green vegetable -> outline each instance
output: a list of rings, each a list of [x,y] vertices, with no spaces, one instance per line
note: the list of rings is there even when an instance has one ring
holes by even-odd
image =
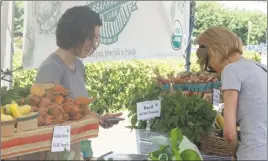
[[[182,132],[179,130],[181,129],[175,128],[171,130],[171,135],[170,133],[171,137],[171,141],[172,145],[173,148],[177,148],[177,144],[178,140],[180,143],[183,138]]]
[[[197,161],[201,160],[201,159],[198,154],[198,153],[193,150],[189,149],[185,150],[184,151],[180,153],[180,155],[183,160],[188,160],[186,161],[193,160]]]
[[[173,149],[173,150],[175,154],[175,159],[178,160],[182,160],[182,158],[181,157],[178,149]]]
[[[163,153],[159,155],[158,160],[161,161],[168,161],[169,159],[168,160],[168,155],[165,153]]]
[[[27,97],[30,93],[30,85],[29,85],[25,87],[19,87],[7,90],[7,88],[5,87],[1,87],[1,105],[4,105],[9,104],[13,101],[23,99],[21,98]]]
[[[171,139],[171,143],[167,146],[161,146],[159,150],[154,151],[150,153],[148,159],[151,160],[156,160],[160,161],[165,160],[163,161],[170,160],[183,160],[181,161],[188,160],[202,160],[196,151],[188,148],[188,150],[186,144],[181,144],[183,146],[180,148],[185,149],[181,153],[179,149],[181,142],[185,142],[185,141],[192,145],[192,143],[188,141],[188,139],[184,136],[183,136],[181,131],[177,128],[175,128],[171,130],[170,135]],[[163,136],[159,137],[154,137],[155,140],[153,141],[157,140],[158,144],[160,141],[162,145],[168,138],[166,138]],[[168,151],[169,148],[173,149],[171,150],[173,151]]]
[[[181,132],[188,138],[195,143],[199,141],[200,134],[208,134],[211,130],[211,126],[213,122],[217,112],[213,109],[213,105],[205,100],[196,96],[185,96],[179,91],[169,94],[159,94],[159,98],[149,99],[151,95],[145,96],[142,98],[133,102],[130,109],[132,113],[136,113],[136,103],[138,102],[147,101],[155,99],[161,99],[161,117],[152,119],[151,122],[151,130],[154,132],[165,133],[169,132],[172,128],[180,127]],[[138,126],[136,127],[136,124],[132,124],[132,127],[140,129],[145,129],[146,125],[146,121],[138,121]]]
[[[179,146],[177,145],[179,141],[180,143],[183,137],[181,131],[177,128],[175,128],[171,130],[171,138],[172,154],[175,155],[175,159],[177,160],[181,160],[180,154],[179,152],[179,148],[178,148]]]

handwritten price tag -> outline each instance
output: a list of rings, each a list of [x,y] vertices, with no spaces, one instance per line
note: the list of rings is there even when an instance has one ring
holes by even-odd
[[[219,106],[220,100],[220,90],[218,89],[213,88],[213,105],[215,106]]]
[[[55,126],[54,129],[52,141],[51,151],[54,152],[60,152],[65,150],[65,149],[69,151],[70,151],[71,136],[70,131],[71,131],[71,127],[69,126]]]
[[[156,117],[160,117],[161,111],[161,101],[159,100],[155,100],[151,101],[141,102],[137,103],[137,116],[138,120],[148,120]]]

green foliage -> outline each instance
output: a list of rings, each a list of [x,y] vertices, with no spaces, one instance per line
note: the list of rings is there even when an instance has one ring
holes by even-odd
[[[33,69],[29,70],[25,70],[25,69],[23,70],[19,70],[15,72],[13,72],[13,87],[15,88],[20,87],[24,87],[28,85],[33,83],[34,82],[37,71]],[[14,56],[13,61],[13,68],[15,69],[19,68],[22,64],[22,53],[21,49],[15,48]]]
[[[144,91],[146,91],[147,87],[151,83],[154,76],[152,72],[152,66],[148,63],[144,63],[137,61],[126,61],[122,62],[112,62],[98,63],[90,64],[86,66],[87,80],[87,87],[90,95],[94,97],[101,97],[95,101],[92,108],[98,107],[97,112],[101,113],[106,112],[110,109],[114,109],[116,110],[120,109],[125,105],[129,103],[129,101]]]
[[[15,9],[14,24],[14,32],[15,30],[14,35],[15,37],[20,36],[24,35],[23,34],[23,29],[24,13],[24,1],[15,1]]]
[[[7,90],[7,88],[5,87],[1,87],[0,91],[1,93],[1,105],[4,105],[9,104],[13,101],[19,101],[19,102],[16,103],[20,103],[20,101],[18,100],[20,100],[26,96],[24,95],[29,95],[30,93],[30,86],[25,86],[27,87],[20,87],[14,88]]]
[[[243,55],[245,58],[253,60],[257,62],[261,62],[261,58],[260,54],[256,53],[258,52],[246,51],[247,52],[244,51]]]
[[[158,97],[161,101],[161,117],[152,119],[150,123],[151,123],[151,127],[152,131],[157,132],[163,133],[164,132],[168,132],[172,129],[177,127],[181,129],[183,134],[189,138],[192,142],[198,142],[200,134],[206,134],[210,131],[212,123],[216,115],[216,111],[213,110],[212,104],[197,96],[185,96],[180,92],[176,92],[171,94],[163,94]],[[133,121],[137,119],[137,115],[135,106],[137,102],[134,101],[129,109],[131,114],[132,114],[131,119],[132,127],[139,128],[137,129],[142,129],[146,127],[146,121]],[[138,123],[138,126],[135,125]]]
[[[153,71],[154,68],[158,67],[161,74],[164,75],[169,75],[174,73],[180,69],[178,68],[173,68],[169,65],[168,61],[160,63],[157,59],[152,61],[144,60],[142,61],[127,61],[109,62],[95,63],[86,65],[86,82],[88,91],[90,96],[98,98],[92,105],[92,110],[101,113],[110,111],[119,110],[125,107],[133,100],[147,92],[153,81],[156,76]]]
[[[242,40],[244,44],[247,44],[248,30],[248,22],[251,21],[252,25],[250,33],[250,44],[257,44],[264,43],[266,39],[267,19],[267,15],[263,13],[257,11],[253,11],[237,9],[230,9],[225,7],[218,2],[198,2],[197,4],[195,22],[195,28],[193,32],[194,37],[198,36],[199,34],[209,27],[214,26],[222,26],[228,28],[239,36]]]

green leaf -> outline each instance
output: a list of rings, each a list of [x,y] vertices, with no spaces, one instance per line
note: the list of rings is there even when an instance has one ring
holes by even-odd
[[[161,147],[159,148],[161,149],[151,152],[150,154],[149,152],[149,157],[159,158],[158,157],[162,154],[163,154],[165,150],[168,146],[163,146]],[[159,159],[157,159],[157,160],[158,160]]]
[[[175,153],[174,149],[175,150],[179,149],[178,148],[177,143],[181,141],[183,137],[181,131],[177,128],[175,128],[171,130],[171,135],[170,133],[171,137],[171,143],[173,151]]]
[[[182,160],[181,155],[180,157],[180,153],[178,149],[173,149],[173,152],[174,150],[176,160]]]
[[[159,155],[158,160],[163,161],[168,161],[168,155],[165,153],[163,153]]]

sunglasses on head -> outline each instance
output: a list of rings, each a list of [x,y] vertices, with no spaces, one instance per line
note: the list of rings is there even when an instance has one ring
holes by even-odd
[[[217,72],[210,66],[209,65],[209,59],[208,52],[207,51],[209,50],[207,50],[205,51],[207,52],[202,54],[206,54],[205,67],[205,69],[204,70],[208,72],[215,73]],[[199,48],[202,49],[208,49],[208,47],[204,45],[199,45]]]

